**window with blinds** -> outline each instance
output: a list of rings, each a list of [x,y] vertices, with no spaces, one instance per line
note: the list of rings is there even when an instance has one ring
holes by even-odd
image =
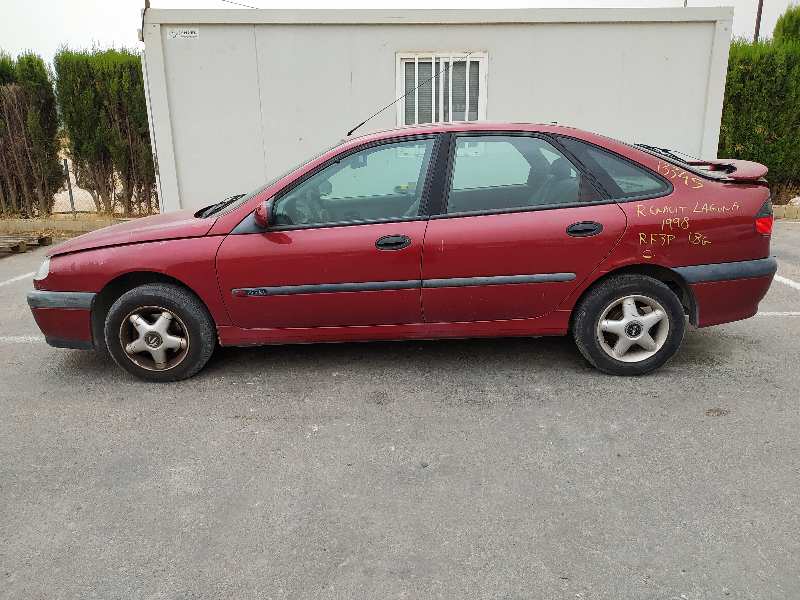
[[[405,95],[398,105],[398,125],[410,125],[434,122],[471,121],[485,119],[485,89],[487,57],[485,53],[463,51],[450,53],[408,53],[398,54],[397,96]]]

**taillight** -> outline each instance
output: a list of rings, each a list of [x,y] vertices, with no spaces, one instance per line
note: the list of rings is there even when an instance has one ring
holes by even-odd
[[[771,203],[771,199],[767,199],[764,203],[755,217],[755,228],[757,232],[763,235],[770,235],[772,232],[774,219],[772,207]]]

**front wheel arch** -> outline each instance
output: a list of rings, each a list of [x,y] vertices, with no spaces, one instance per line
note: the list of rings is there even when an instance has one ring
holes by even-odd
[[[205,307],[213,321],[213,315],[204,301],[185,283],[173,277],[162,273],[151,271],[133,271],[118,276],[108,282],[95,297],[91,309],[91,326],[93,342],[95,349],[102,352],[107,352],[104,333],[105,321],[111,307],[117,299],[127,292],[137,287],[148,284],[161,283],[170,284],[183,288],[193,294]]]
[[[136,377],[149,381],[160,382],[178,381],[192,376],[205,366],[217,346],[217,335],[214,321],[206,306],[195,293],[185,286],[161,282],[137,286],[122,295],[114,302],[105,320],[104,335],[109,354],[118,365]]]

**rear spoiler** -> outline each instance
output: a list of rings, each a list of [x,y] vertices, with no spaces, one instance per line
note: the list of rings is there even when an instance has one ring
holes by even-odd
[[[710,171],[725,173],[725,179],[736,182],[753,182],[761,180],[766,176],[768,169],[765,165],[750,161],[729,159],[719,159],[707,161],[688,161],[688,164]]]

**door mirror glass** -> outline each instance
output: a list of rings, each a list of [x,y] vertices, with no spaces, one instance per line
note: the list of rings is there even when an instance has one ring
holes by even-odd
[[[272,200],[265,200],[258,205],[254,213],[254,220],[259,228],[266,229],[272,224]]]

